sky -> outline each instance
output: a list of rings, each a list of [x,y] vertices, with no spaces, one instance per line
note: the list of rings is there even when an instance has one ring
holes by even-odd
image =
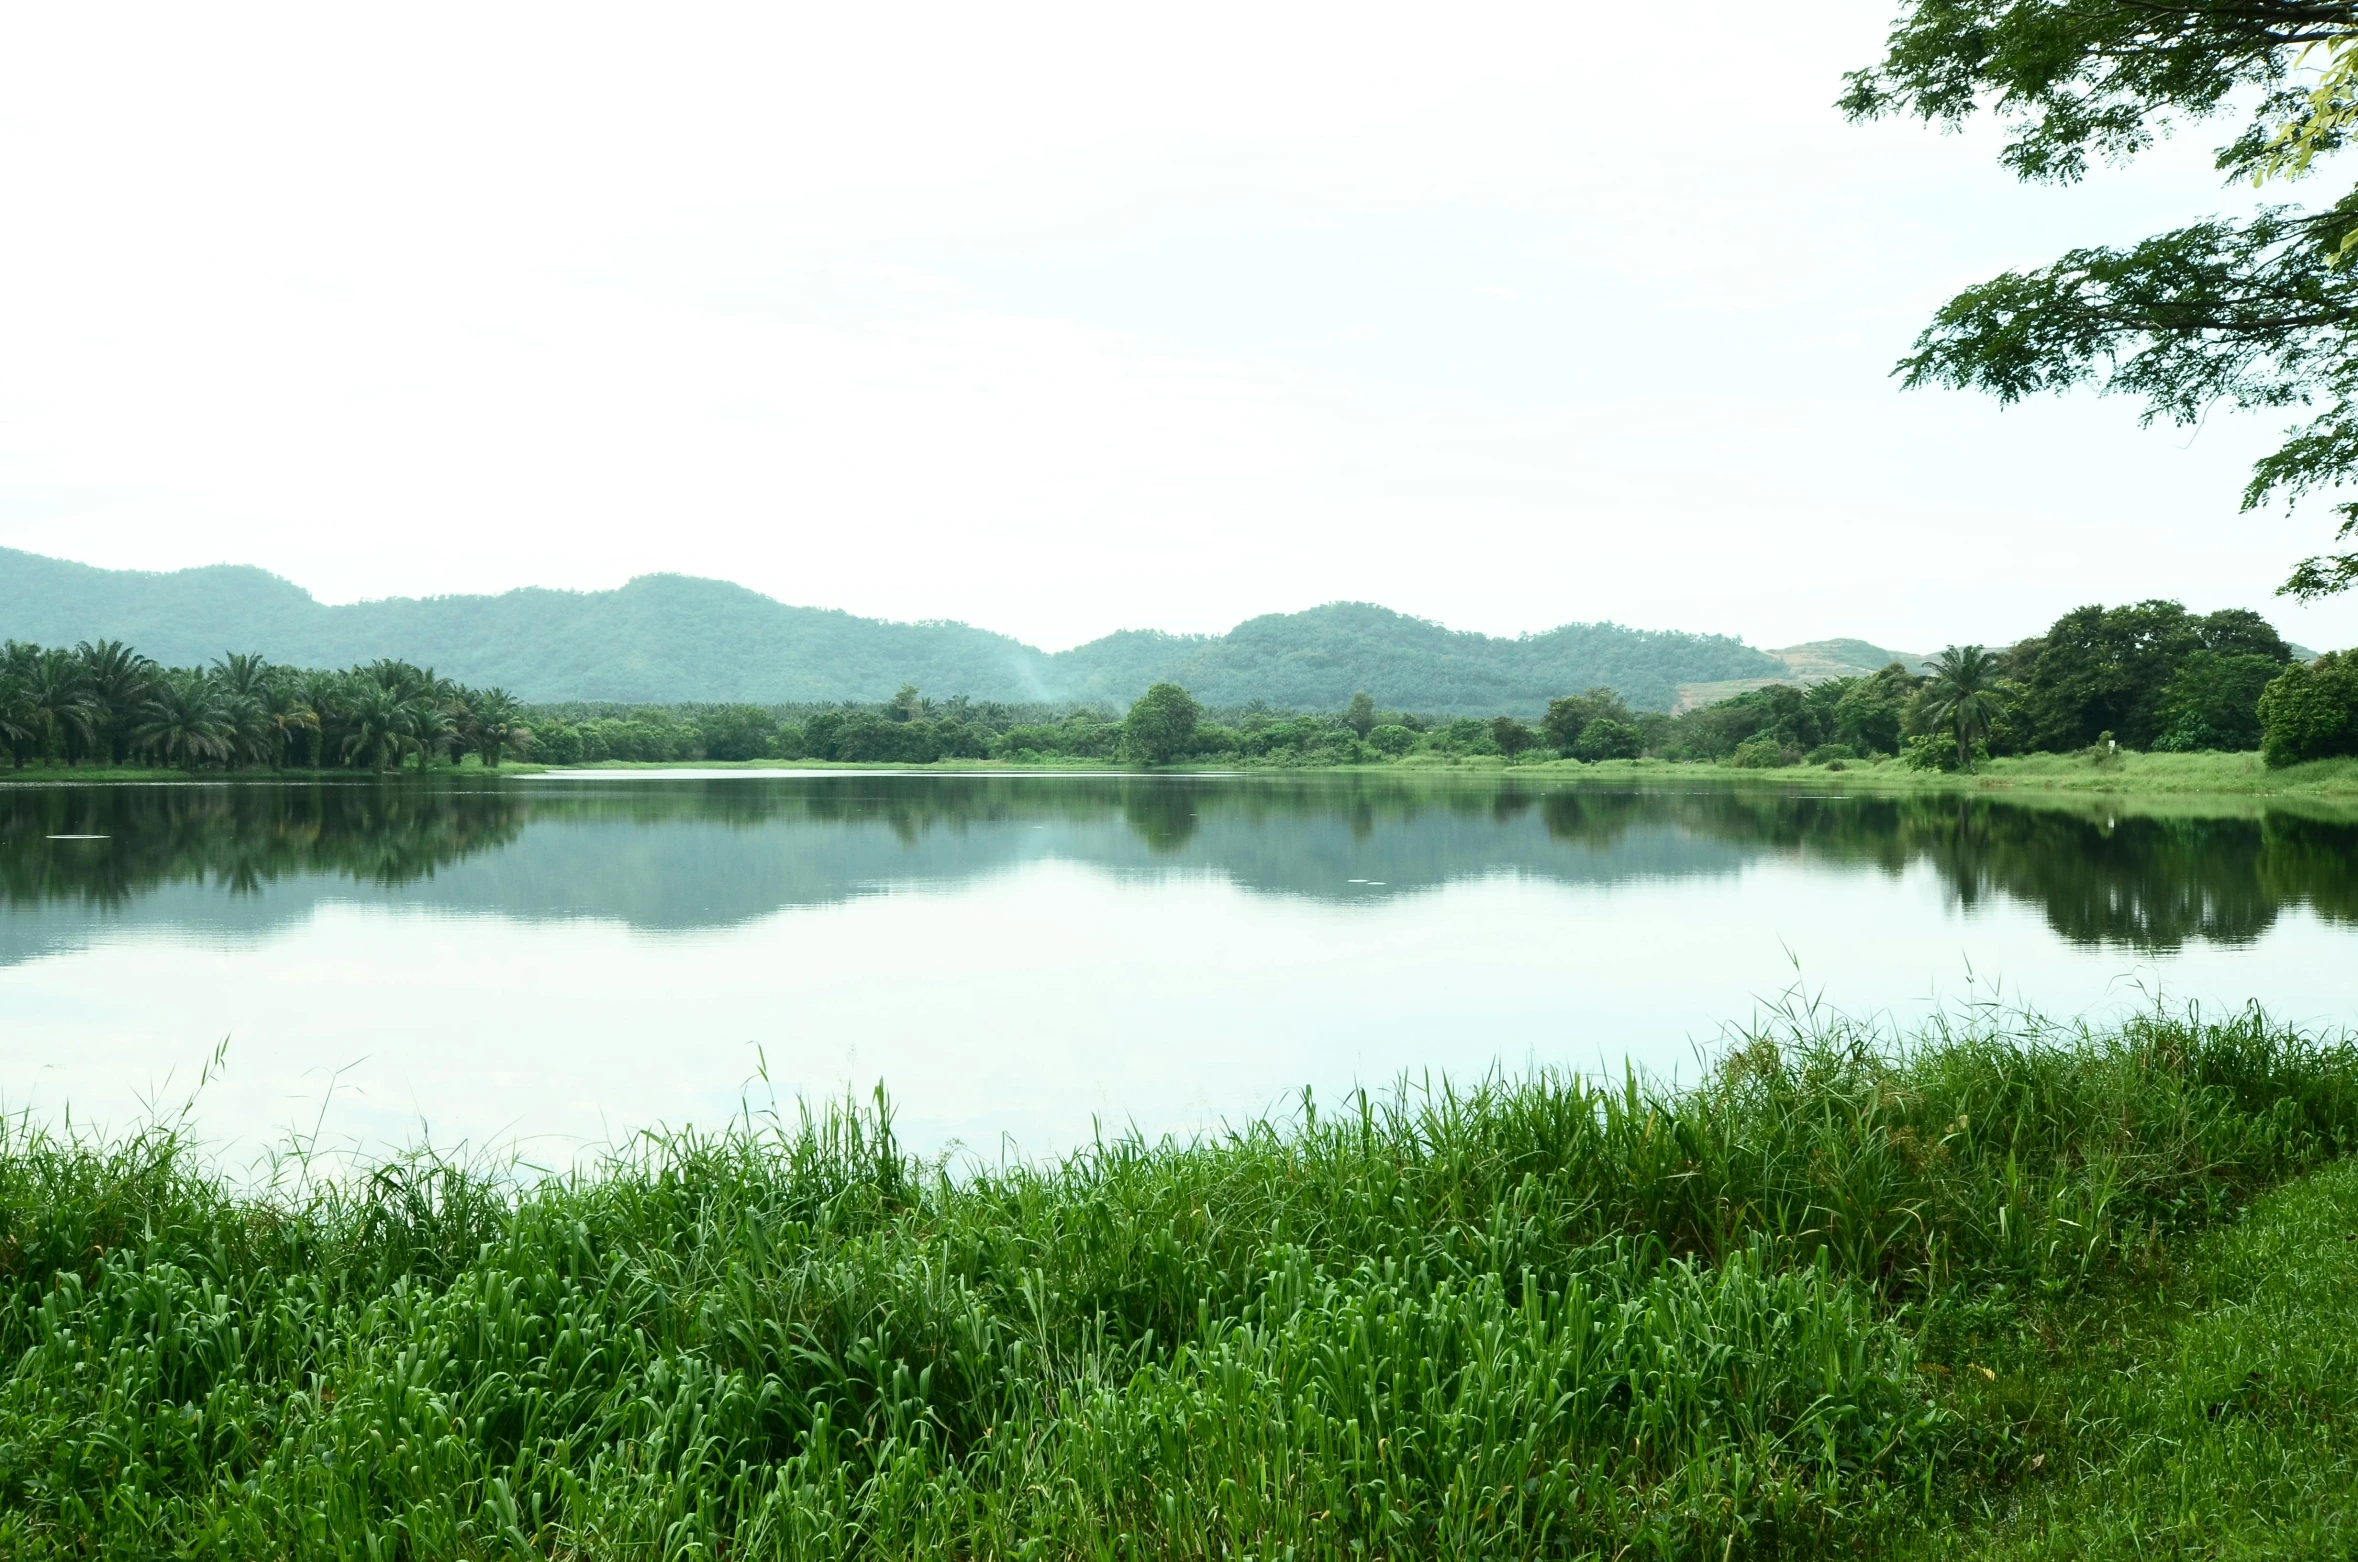
[[[2287,419],[2220,413],[2199,430],[2139,429],[2134,402],[2075,395],[2003,409],[1975,394],[1899,390],[1889,370],[1943,298],[1996,272],[2249,204],[2210,170],[2205,126],[2070,190],[2021,186],[1996,166],[1994,133],[1841,121],[1840,75],[1875,59],[1898,0],[1656,8],[1594,5],[1278,5],[1223,6],[17,7],[0,31],[0,544],[117,568],[258,563],[333,601],[544,586],[601,589],[656,570],[721,577],[794,602],[900,619],[958,618],[1058,649],[1122,627],[1219,632],[1251,615],[1352,598],[1499,635],[1592,620],[1736,634],[1765,647],[1845,634],[1912,651],[2030,634],[2073,605],[2156,596],[2261,610],[2313,648],[2358,643],[2358,599],[2304,608],[2272,595],[2292,561],[2330,541],[2324,509],[2237,514],[2246,471]]]

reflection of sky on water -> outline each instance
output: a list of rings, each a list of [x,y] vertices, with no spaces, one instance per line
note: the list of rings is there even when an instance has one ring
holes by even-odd
[[[823,904],[895,888],[953,886],[1033,861],[1071,861],[1134,880],[1213,875],[1252,892],[1346,901],[1403,894],[1502,871],[1584,883],[1736,872],[1752,852],[1669,826],[1639,827],[1570,851],[1552,847],[1543,816],[1528,804],[1504,814],[1427,809],[1406,820],[1377,821],[1344,811],[1185,813],[1174,818],[1109,795],[1086,817],[1034,811],[893,817],[888,807],[848,818],[796,815],[750,820],[688,808],[650,814],[607,809],[605,796],[532,798],[528,824],[494,847],[430,864],[403,882],[375,883],[342,871],[293,872],[223,894],[219,876],[184,877],[106,904],[61,895],[0,905],[0,963],[69,948],[105,930],[139,926],[230,936],[268,931],[308,917],[325,901],[383,904],[531,919],[611,918],[643,930],[702,930],[765,917],[785,907]]]
[[[1324,1093],[1428,1070],[1463,1078],[1500,1066],[1692,1068],[1697,1049],[1802,976],[1834,1004],[1907,1018],[1992,984],[2063,1014],[2143,1002],[2138,983],[2216,1004],[2260,997],[2288,1016],[2352,1021],[2349,828],[2330,821],[2166,820],[1718,797],[1419,795],[1320,785],[997,783],[948,799],[935,783],[828,777],[824,803],[767,796],[608,782],[531,793],[357,820],[247,805],[236,818],[114,817],[129,842],[104,879],[21,860],[39,818],[18,813],[1,839],[0,1014],[9,1036],[8,1104],[124,1122],[142,1091],[176,1102],[223,1034],[231,1063],[199,1105],[206,1131],[248,1146],[316,1115],[331,1076],[330,1139],[526,1139],[550,1154],[648,1122],[716,1121],[763,1062],[782,1095],[889,1085],[913,1142],[1054,1149],[1106,1127],[1185,1128],[1277,1104],[1305,1083]]]

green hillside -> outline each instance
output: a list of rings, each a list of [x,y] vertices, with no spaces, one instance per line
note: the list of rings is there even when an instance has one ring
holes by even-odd
[[[1511,640],[1458,631],[1365,603],[1333,603],[1303,612],[1257,617],[1218,637],[1180,637],[1132,632],[1108,637],[1051,658],[1071,697],[1125,699],[1155,679],[1175,680],[1214,706],[1241,705],[1260,698],[1277,707],[1332,709],[1346,704],[1354,690],[1366,689],[1384,703],[1431,711],[1539,711],[1551,697],[1601,684],[1615,688],[1637,707],[1667,709],[1680,682],[1780,673],[1776,660],[1726,637],[1632,630],[1611,624],[1572,625]]]
[[[964,623],[890,623],[831,610],[791,606],[730,583],[672,575],[643,576],[611,592],[522,589],[498,595],[385,600],[333,607],[260,568],[226,565],[164,573],[106,570],[0,548],[0,637],[52,645],[112,637],[170,664],[203,664],[231,649],[258,651],[280,662],[333,666],[399,656],[470,684],[503,686],[529,700],[792,702],[883,699],[910,682],[933,695],[1016,701],[1130,701],[1154,681],[1179,681],[1215,707],[1262,701],[1279,708],[1337,708],[1362,688],[1386,705],[1442,713],[1538,712],[1550,697],[1603,683],[1640,707],[1669,708],[1680,684],[1779,675],[1784,664],[1731,638],[1579,624],[1513,639],[1458,632],[1369,604],[1343,603],[1253,619],[1220,637],[1124,631],[1055,655]]]

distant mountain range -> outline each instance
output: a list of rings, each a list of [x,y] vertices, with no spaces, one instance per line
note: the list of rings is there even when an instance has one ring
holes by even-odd
[[[295,584],[251,566],[222,565],[164,573],[108,570],[0,548],[0,637],[52,645],[117,638],[170,665],[204,664],[230,650],[257,651],[279,662],[330,667],[397,656],[474,685],[502,685],[526,700],[806,702],[885,699],[906,683],[933,695],[1009,701],[1128,703],[1154,681],[1180,682],[1207,704],[1334,710],[1363,688],[1383,706],[1444,714],[1538,713],[1552,696],[1609,685],[1639,708],[1670,709],[1702,690],[1804,680],[1880,665],[1893,655],[1859,641],[1830,641],[1768,653],[1728,637],[1577,623],[1512,639],[1460,632],[1367,603],[1342,603],[1255,618],[1218,637],[1125,630],[1064,652],[1047,653],[1002,635],[952,622],[900,623],[786,604],[731,583],[674,575],[643,576],[609,592],[520,589],[506,593],[323,605]]]

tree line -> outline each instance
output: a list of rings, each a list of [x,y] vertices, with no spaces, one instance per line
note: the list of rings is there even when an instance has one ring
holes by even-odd
[[[10,643],[0,648],[0,736],[16,764],[167,765],[184,769],[299,768],[376,772],[515,757],[558,765],[772,759],[919,765],[965,760],[1322,765],[1481,758],[1599,760],[1650,758],[1754,768],[1896,760],[1925,768],[1970,768],[1992,754],[2132,750],[2262,752],[2272,766],[2358,753],[2358,652],[2303,662],[2264,617],[2240,608],[2196,616],[2177,601],[2075,608],[2039,635],[2001,650],[1952,646],[1919,672],[1896,662],[1870,675],[1764,686],[1679,714],[1633,709],[1617,691],[1600,687],[1554,699],[1536,723],[1511,715],[1453,719],[1382,707],[1364,691],[1339,712],[1305,713],[1254,705],[1212,711],[1176,684],[1157,684],[1127,710],[931,698],[909,685],[887,702],[789,706],[524,704],[501,689],[473,689],[402,661],[381,660],[339,672],[281,666],[254,655],[228,654],[204,668],[165,668],[117,641],[85,642],[69,650]]]
[[[2074,752],[2261,752],[2272,766],[2358,753],[2358,660],[2339,652],[2304,663],[2263,616],[2238,608],[2197,616],[2176,601],[2152,600],[2113,607],[2092,604],[2061,615],[2045,632],[2000,650],[1952,646],[1919,674],[1895,663],[1868,677],[1830,680],[1806,687],[1768,686],[1668,720],[1649,753],[1759,767],[1893,757],[1928,768],[1969,768],[1985,756]]]
[[[1121,716],[1102,706],[1065,709],[929,700],[911,686],[883,705],[769,709],[757,707],[655,708],[578,720],[536,719],[538,757],[559,762],[689,758],[701,736],[705,758],[768,757],[917,764],[959,759],[1350,764],[1412,759],[1660,759],[1755,768],[1894,760],[1929,769],[1970,768],[1986,756],[2075,751],[2263,752],[2272,765],[2358,753],[2358,652],[2305,662],[2262,615],[2241,608],[2196,615],[2174,600],[2090,606],[2065,613],[2044,633],[2000,650],[1952,646],[1919,672],[1895,662],[1874,673],[1802,685],[1770,684],[1679,714],[1632,709],[1617,691],[1600,687],[1553,700],[1536,724],[1511,715],[1454,719],[1381,708],[1362,692],[1342,712],[1296,713],[1251,706],[1213,712],[1175,684],[1158,684]]]
[[[293,767],[386,772],[411,763],[421,769],[467,754],[493,766],[529,742],[519,701],[502,689],[474,689],[399,660],[380,660],[340,672],[278,665],[254,654],[228,653],[207,667],[166,667],[119,641],[104,640],[51,649],[12,640],[0,646],[0,737],[17,769],[33,761],[82,766],[160,765],[190,770]]]

